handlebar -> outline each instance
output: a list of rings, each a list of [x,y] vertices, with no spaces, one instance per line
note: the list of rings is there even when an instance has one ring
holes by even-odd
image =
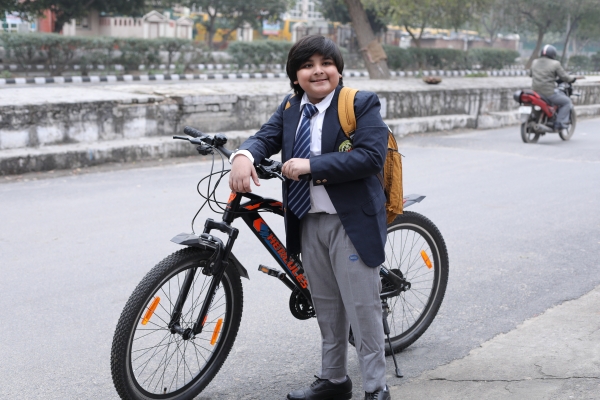
[[[197,145],[197,151],[203,155],[213,154],[213,148],[218,151],[228,159],[234,153],[223,146],[227,143],[227,137],[222,134],[216,134],[213,138],[194,128],[187,126],[183,130],[185,134],[191,136],[191,138],[184,136],[175,135],[172,139],[185,140],[193,144]],[[283,181],[285,180],[281,172],[282,163],[277,161],[266,158],[255,165],[256,170],[259,178],[264,179],[278,178]],[[300,179],[310,180],[310,174],[300,175]]]

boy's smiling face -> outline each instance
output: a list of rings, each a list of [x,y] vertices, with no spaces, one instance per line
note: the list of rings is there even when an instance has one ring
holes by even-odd
[[[301,64],[300,68],[297,72],[297,80],[293,83],[299,85],[306,93],[310,102],[314,104],[317,104],[337,87],[340,79],[340,75],[334,62],[331,58],[326,58],[321,55],[316,53],[306,61]]]

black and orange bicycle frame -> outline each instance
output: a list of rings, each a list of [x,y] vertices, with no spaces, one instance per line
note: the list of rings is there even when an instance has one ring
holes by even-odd
[[[251,230],[261,242],[280,266],[284,272],[280,272],[262,265],[258,268],[263,272],[278,278],[291,290],[298,289],[312,306],[312,301],[302,264],[298,257],[287,252],[286,248],[259,213],[261,211],[271,212],[280,216],[284,215],[282,202],[277,200],[265,198],[251,193],[241,193],[231,192],[221,223],[210,218],[206,220],[203,233],[199,236],[192,234],[180,234],[171,239],[175,243],[214,251],[208,263],[188,270],[178,298],[175,304],[169,327],[172,333],[180,333],[184,339],[189,339],[202,331],[203,323],[210,307],[215,292],[230,261],[243,277],[248,278],[247,271],[233,255],[231,250],[239,232],[237,228],[232,227],[231,223],[237,218],[242,218]],[[180,328],[181,311],[198,268],[202,268],[202,273],[213,277],[206,296],[193,328],[184,329]],[[214,228],[228,235],[227,243],[223,243],[219,238],[209,234]],[[241,203],[243,198],[248,198],[247,202]]]

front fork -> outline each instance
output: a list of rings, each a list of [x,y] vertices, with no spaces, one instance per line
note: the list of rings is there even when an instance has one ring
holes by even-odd
[[[231,251],[239,232],[238,230],[230,225],[234,218],[234,212],[231,210],[237,210],[242,197],[232,191],[222,222],[217,222],[210,218],[206,220],[204,230],[199,239],[208,247],[214,249],[214,252],[208,261],[208,265],[202,267],[202,273],[213,277],[210,284],[199,314],[192,328],[182,329],[181,324],[182,310],[199,267],[190,268],[187,272],[175,305],[173,313],[168,327],[173,334],[177,333],[181,335],[184,340],[192,339],[198,334],[202,332],[202,329],[215,295],[224,273],[229,264],[229,258]],[[211,229],[216,229],[228,235],[226,245],[217,237],[210,235]]]

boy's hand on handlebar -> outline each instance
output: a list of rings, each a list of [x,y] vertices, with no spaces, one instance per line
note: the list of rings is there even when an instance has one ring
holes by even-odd
[[[302,158],[292,158],[283,164],[282,171],[283,175],[288,178],[297,181],[299,180],[299,175],[309,174],[311,172],[310,165],[310,160]]]
[[[229,177],[229,185],[231,190],[236,192],[243,193],[251,192],[251,178],[256,186],[261,186],[255,169],[249,158],[243,155],[237,155],[233,160]]]

